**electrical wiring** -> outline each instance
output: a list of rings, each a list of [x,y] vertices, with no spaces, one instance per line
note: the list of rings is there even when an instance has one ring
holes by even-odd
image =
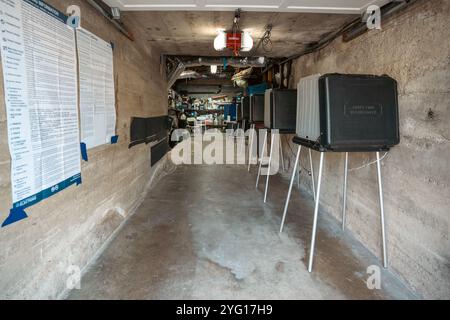
[[[361,165],[361,166],[349,169],[348,172],[356,171],[367,167],[377,163],[377,159],[366,164]],[[294,158],[296,155],[292,149],[292,148],[286,136],[283,136],[285,140],[286,145],[289,147],[290,152]],[[303,166],[300,159],[299,158],[299,163],[300,167],[311,175],[311,170]],[[385,152],[385,154],[380,158],[380,162],[385,159],[389,152]]]
[[[291,153],[293,157],[296,157],[296,155],[292,149],[291,145],[288,140],[286,136],[284,135],[281,136],[284,137],[287,146],[288,146]],[[301,160],[300,158],[299,161],[299,166],[308,173],[309,176],[311,176],[311,170],[302,165]]]
[[[348,172],[356,171],[367,167],[372,165],[378,162],[378,160],[373,160],[375,161],[372,161],[366,164],[362,165],[358,167],[349,169]],[[379,161],[381,162],[388,154],[390,152],[385,152],[385,154],[381,157]]]

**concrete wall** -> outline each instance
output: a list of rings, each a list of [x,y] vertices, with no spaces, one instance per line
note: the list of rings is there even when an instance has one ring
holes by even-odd
[[[26,210],[29,218],[0,230],[0,299],[9,298],[55,298],[64,291],[67,277],[66,271],[69,265],[76,265],[83,268],[105,242],[139,203],[143,193],[158,170],[150,169],[149,146],[141,145],[128,150],[130,116],[154,116],[167,114],[167,96],[165,76],[160,73],[160,55],[149,47],[128,40],[83,0],[48,0],[47,2],[62,11],[70,4],[80,5],[82,12],[82,26],[107,41],[115,42],[114,61],[118,120],[117,131],[120,137],[118,144],[102,146],[89,150],[89,162],[82,162],[82,186],[72,186],[56,195]],[[3,90],[3,80],[0,79],[0,218],[1,222],[7,217],[11,204],[10,159],[7,141],[6,119]]]
[[[401,144],[391,150],[384,160],[382,169],[387,220],[388,248],[391,270],[397,273],[425,298],[450,298],[450,244],[449,237],[450,215],[450,22],[450,1],[445,0],[421,1],[394,19],[384,21],[382,31],[372,31],[348,43],[338,39],[319,52],[301,57],[294,62],[292,83],[296,84],[301,77],[317,73],[354,73],[387,74],[398,80],[401,135]],[[381,243],[376,171],[376,164],[366,168],[349,173],[348,188],[348,229],[375,254],[381,257]],[[324,209],[340,220],[344,158],[344,154],[326,154],[321,202]],[[358,167],[374,159],[375,154],[350,154],[349,169]],[[304,174],[302,183],[305,190],[311,190],[309,177]],[[305,153],[301,160],[304,167],[310,167]],[[318,154],[314,153],[316,175],[318,170]],[[289,148],[283,149],[293,157]],[[296,146],[290,146],[295,153]]]

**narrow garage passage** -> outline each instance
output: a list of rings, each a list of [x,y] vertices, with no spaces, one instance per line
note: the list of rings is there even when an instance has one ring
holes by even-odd
[[[0,0],[1,29],[0,188],[0,299],[224,299],[253,300],[280,299],[450,299],[450,164],[450,25],[448,0],[236,1],[62,0]]]
[[[310,198],[299,193],[295,195],[296,201],[292,203],[292,211],[299,213],[289,219],[294,222],[284,234],[279,235],[278,228],[284,203],[285,182],[281,179],[274,180],[272,197],[279,200],[265,206],[261,200],[261,193],[255,190],[253,181],[242,182],[242,176],[248,174],[246,167],[182,166],[158,183],[158,188],[148,195],[141,206],[104,252],[88,270],[81,283],[81,290],[71,290],[70,299],[287,299],[413,299],[418,297],[389,272],[383,272],[384,285],[382,290],[368,290],[366,284],[366,264],[378,264],[378,259],[352,237],[344,234],[333,220],[326,217],[318,236],[321,240],[317,247],[317,266],[313,275],[309,274],[305,266],[307,247],[311,229],[313,207]],[[232,201],[222,195],[236,190],[237,184],[241,191],[234,196]],[[193,191],[184,192],[193,186]],[[212,191],[210,185],[216,185]]]

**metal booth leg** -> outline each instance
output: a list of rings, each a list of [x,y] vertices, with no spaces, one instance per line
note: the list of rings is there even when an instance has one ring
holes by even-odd
[[[261,172],[262,164],[264,157],[267,141],[267,134],[268,136],[267,130],[265,130],[264,139],[264,140],[260,156],[258,157],[259,163],[258,176],[257,174],[256,186],[254,187],[258,188],[259,180]]]
[[[320,197],[320,193],[322,176],[323,166],[324,154],[325,153],[321,152],[320,157],[319,171],[318,178],[317,189],[315,203],[314,217],[313,224],[311,242],[310,253],[309,258],[308,271],[312,273],[313,259],[314,255],[315,243],[317,227],[318,213],[319,209]]]
[[[345,230],[346,222],[346,204],[347,190],[347,186],[348,166],[348,152],[345,153],[344,172],[343,191],[343,198],[342,225],[342,230]]]
[[[284,158],[283,152],[282,141],[281,136],[280,134],[279,145],[279,149],[281,161],[282,166],[282,170],[285,171],[285,167]]]
[[[381,170],[381,166],[380,153],[378,152],[376,153],[377,159],[377,166],[378,184],[379,194],[380,208],[381,226],[382,240],[383,260],[383,264],[384,268],[387,268],[388,266],[387,250],[386,245],[385,221],[384,211],[383,192],[382,187]]]
[[[248,171],[250,171],[251,161],[252,163],[253,151],[253,147],[255,131],[255,126],[253,123],[250,127],[249,145],[248,160],[249,161],[248,166]]]
[[[273,132],[271,135],[271,145],[270,154],[267,167],[267,173],[264,198],[264,203],[266,203],[268,190],[269,182],[270,172],[272,161],[273,150],[274,148],[275,135]]]
[[[293,170],[291,179],[289,187],[286,201],[285,205],[281,224],[280,229],[280,233],[282,233],[288,208],[289,203],[291,195],[293,185],[296,174],[297,174],[297,170],[302,147],[300,144],[298,147],[298,151],[296,157]]]
[[[307,149],[309,150],[309,153],[310,166],[311,174],[312,183],[313,197],[315,201],[316,196],[315,183],[314,174],[314,170],[312,158],[312,154],[311,149]]]

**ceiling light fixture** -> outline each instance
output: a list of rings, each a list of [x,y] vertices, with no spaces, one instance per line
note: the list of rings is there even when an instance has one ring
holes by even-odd
[[[239,27],[240,15],[240,9],[236,9],[232,30],[226,33],[223,29],[218,31],[218,34],[214,40],[214,47],[216,51],[221,51],[226,48],[231,49],[236,56],[238,56],[240,51],[247,52],[253,48],[254,42],[249,31],[241,31]]]
[[[253,47],[253,40],[249,32],[248,31],[244,31],[242,35],[242,38],[241,51],[247,52],[251,50]]]
[[[214,47],[216,51],[221,51],[225,49],[226,47],[226,35],[224,31],[219,29],[218,34],[214,40]]]

